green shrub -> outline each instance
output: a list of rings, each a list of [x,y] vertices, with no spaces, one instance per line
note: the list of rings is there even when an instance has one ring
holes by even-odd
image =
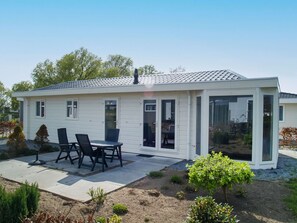
[[[39,198],[39,193],[36,183],[30,186],[27,182],[25,184],[16,189],[14,192],[6,192],[4,187],[0,186],[0,212],[1,214],[0,223],[15,223],[19,222],[26,217],[33,214],[37,210]]]
[[[160,178],[164,176],[163,172],[159,171],[151,171],[148,175],[149,177],[154,178]]]
[[[185,198],[185,193],[182,191],[180,191],[176,193],[176,198],[179,200],[184,200]]]
[[[234,223],[238,222],[238,221],[234,215],[232,214],[233,208],[227,204],[220,204],[216,203],[214,199],[211,197],[198,197],[195,199],[195,203],[191,206],[187,219],[186,223],[223,223],[221,222],[230,223]]]
[[[36,183],[29,185],[27,181],[25,184],[21,186],[21,189],[24,190],[27,196],[27,200],[26,198],[27,203],[28,215],[31,216],[37,211],[38,207],[38,205],[40,197],[40,193],[38,189],[38,184]]]
[[[106,195],[103,189],[99,187],[97,189],[91,188],[89,190],[88,195],[90,195],[92,199],[97,205],[98,206],[102,205],[106,199]]]
[[[221,187],[223,191],[226,202],[227,200],[227,189],[232,187],[234,184],[251,183],[251,182],[255,174],[251,171],[249,164],[246,162],[240,162],[232,160],[228,157],[221,154],[223,153],[217,153],[211,152],[213,153],[206,156],[202,156],[196,160],[194,164],[188,167],[189,169],[189,182],[194,185],[197,189],[202,188],[208,190],[212,195],[217,188]]]
[[[41,151],[45,145],[45,144],[49,142],[48,137],[49,136],[48,131],[46,125],[42,124],[36,133],[36,138],[35,136],[34,142],[39,145],[40,149]]]
[[[96,223],[106,223],[106,218],[104,217],[97,217],[95,220]]]
[[[110,217],[108,222],[111,223],[122,223],[122,218],[119,216],[115,214]]]
[[[23,133],[22,128],[20,126],[16,126],[13,131],[13,133],[9,135],[7,143],[7,147],[8,146],[10,151],[14,154],[18,154],[22,153],[22,149],[23,151],[26,147],[25,141],[25,137]]]
[[[178,184],[182,184],[183,182],[182,183],[182,178],[181,177],[177,175],[173,175],[170,180],[172,183]]]
[[[119,203],[118,204],[114,204],[113,207],[113,213],[117,214],[118,215],[122,215],[127,213],[128,211],[128,209],[126,205]]]

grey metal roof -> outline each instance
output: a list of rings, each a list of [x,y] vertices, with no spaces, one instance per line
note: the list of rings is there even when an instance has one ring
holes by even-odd
[[[173,84],[185,83],[206,82],[219,81],[242,80],[247,78],[234,72],[229,70],[215,70],[213,71],[190,72],[188,73],[178,73],[162,74],[140,75],[139,78],[139,83],[136,85],[150,85]],[[132,75],[127,77],[105,78],[100,78],[88,80],[71,81],[49,86],[42,88],[37,89],[34,91],[41,90],[71,89],[80,88],[89,88],[106,87],[129,86],[134,86],[133,82],[134,78]]]
[[[282,92],[280,92],[280,98],[284,99],[291,98],[297,98],[297,94]]]

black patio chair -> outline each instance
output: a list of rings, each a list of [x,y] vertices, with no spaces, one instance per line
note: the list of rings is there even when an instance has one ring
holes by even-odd
[[[57,163],[59,160],[63,159],[67,160],[68,157],[72,165],[74,160],[79,159],[80,153],[79,155],[79,150],[77,147],[75,142],[69,142],[68,140],[66,128],[60,128],[57,130],[59,143],[60,151],[60,152],[55,162]],[[78,157],[72,158],[70,152],[76,152]],[[66,155],[62,157],[61,156],[63,152],[67,154]]]
[[[81,155],[79,160],[79,164],[78,168],[80,168],[82,164],[84,157],[85,156],[89,156],[90,159],[92,163],[92,167],[91,171],[93,171],[97,162],[102,164],[102,170],[104,173],[104,166],[108,167],[108,166],[105,160],[105,154],[102,149],[98,148],[94,150],[90,142],[89,138],[87,134],[77,134],[75,135],[79,145]],[[99,162],[99,158],[101,158],[101,162]]]
[[[105,141],[116,142],[118,142],[119,136],[119,131],[121,130],[114,128],[116,129],[108,129],[107,132],[105,139]],[[113,162],[114,156],[116,151],[118,159],[121,159],[121,157],[118,150],[118,147],[108,147],[106,148],[104,149],[107,150],[111,150],[112,152],[111,154],[107,154],[105,155],[107,159],[111,159],[111,162]]]

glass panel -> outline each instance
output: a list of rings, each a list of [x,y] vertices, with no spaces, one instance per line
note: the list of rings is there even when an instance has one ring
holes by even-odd
[[[175,145],[175,100],[162,100],[161,105],[161,147],[163,148],[170,149],[174,149]]]
[[[156,100],[144,100],[143,115],[143,146],[150,147],[155,147],[156,129]]]
[[[36,104],[36,116],[39,116],[40,118],[40,101],[37,101]]]
[[[77,107],[78,102],[77,101],[73,101],[73,118],[77,118],[77,111],[78,105]]]
[[[116,124],[117,118],[116,116],[117,112],[117,101],[115,100],[106,100],[105,103],[105,135],[107,134],[107,130],[112,128],[112,129],[116,128],[117,122]]]
[[[279,106],[279,121],[283,121],[284,119],[283,106]]]
[[[215,151],[216,152],[221,152],[226,155],[233,159],[244,160],[251,161],[252,157],[252,133],[253,111],[253,98],[250,94],[245,96],[218,96],[210,97],[209,106],[209,152]]]
[[[273,96],[271,95],[264,95],[264,99],[263,118],[263,153],[262,160],[265,161],[271,161],[272,159],[272,152],[273,132]]]
[[[44,117],[45,115],[45,107],[43,105],[41,108],[41,117]]]
[[[201,155],[201,97],[197,97],[197,103],[196,120],[196,153],[197,155]]]

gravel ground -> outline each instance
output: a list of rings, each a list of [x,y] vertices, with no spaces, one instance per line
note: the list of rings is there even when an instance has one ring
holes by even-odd
[[[278,164],[276,169],[260,170],[252,170],[255,174],[255,179],[258,180],[272,181],[283,180],[288,180],[292,178],[297,178],[297,151],[287,150],[279,150],[279,155]],[[188,161],[184,160],[169,167],[170,169],[183,171],[182,170],[187,170],[186,165],[191,163],[192,165],[193,161]]]

